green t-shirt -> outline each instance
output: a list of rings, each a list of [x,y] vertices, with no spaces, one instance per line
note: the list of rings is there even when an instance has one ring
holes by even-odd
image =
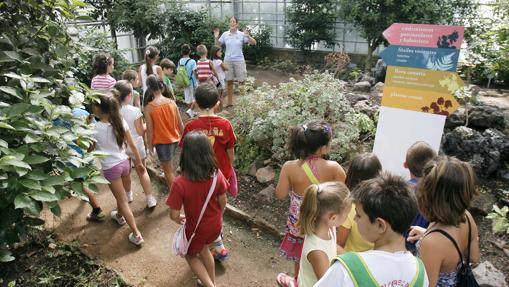
[[[170,92],[173,96],[175,96],[172,85],[170,78],[166,75],[163,75],[163,81],[168,88],[169,88]]]

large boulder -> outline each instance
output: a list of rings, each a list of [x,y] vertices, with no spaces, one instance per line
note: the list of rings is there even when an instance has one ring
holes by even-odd
[[[373,105],[367,100],[363,100],[358,102],[353,106],[354,110],[360,113],[363,113],[367,115],[372,118],[373,118],[377,111],[378,111],[379,107],[375,105]]]
[[[266,183],[274,180],[275,176],[275,170],[270,166],[266,166],[268,167],[261,168],[257,170],[256,175],[257,181],[261,183]]]
[[[368,82],[371,84],[369,85],[374,85],[376,82],[375,78],[367,74],[363,74],[363,76],[362,74],[359,80],[359,82]]]
[[[455,156],[461,160],[470,162],[478,175],[483,177],[487,177],[494,174],[502,167],[503,163],[507,159],[509,144],[503,133],[494,129],[486,129],[483,133],[467,127],[461,126],[456,128],[452,131],[444,134],[442,142],[442,149],[445,154]]]
[[[371,90],[371,86],[370,82],[366,81],[360,81],[362,82],[355,83],[353,87],[353,91],[369,93]]]
[[[346,96],[346,97],[351,104],[351,105],[355,105],[357,102],[361,101],[368,100],[368,95],[366,94],[351,93],[347,93]]]
[[[487,105],[478,105],[471,107],[468,113],[469,127],[479,130],[482,130],[492,128],[497,129],[503,131],[506,126],[506,121],[505,116],[502,110],[496,107]]]
[[[259,202],[268,202],[266,203],[272,202],[275,192],[275,188],[273,184],[271,184],[265,188],[257,193],[255,196],[255,199]]]
[[[473,268],[473,273],[479,285],[485,287],[506,287],[508,286],[505,279],[505,275],[499,270],[494,267],[492,263],[488,261],[485,261],[480,264],[474,269]]]
[[[384,83],[382,82],[377,82],[374,87],[374,90],[378,93],[383,93],[384,87]]]

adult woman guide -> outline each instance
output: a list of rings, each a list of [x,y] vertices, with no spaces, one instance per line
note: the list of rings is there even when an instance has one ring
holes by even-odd
[[[232,16],[229,21],[229,31],[224,32],[219,38],[220,31],[216,28],[214,31],[214,36],[216,45],[225,45],[225,57],[224,61],[228,68],[225,79],[227,84],[227,107],[232,106],[233,90],[233,86],[235,80],[242,84],[247,77],[246,65],[242,49],[245,44],[256,45],[256,40],[250,36],[249,31],[246,30],[242,32],[238,30],[238,23],[236,17]]]

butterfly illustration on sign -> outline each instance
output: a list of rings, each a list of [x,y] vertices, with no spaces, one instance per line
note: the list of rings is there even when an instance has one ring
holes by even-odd
[[[454,32],[448,35],[443,35],[438,37],[437,43],[437,47],[440,48],[458,49],[459,47],[454,46],[454,43],[457,42],[460,37],[458,31],[454,31]]]

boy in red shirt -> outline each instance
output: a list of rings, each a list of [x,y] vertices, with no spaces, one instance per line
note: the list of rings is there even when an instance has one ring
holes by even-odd
[[[202,84],[195,90],[195,101],[200,110],[200,116],[187,123],[184,129],[183,138],[189,131],[202,131],[206,133],[213,147],[214,152],[219,168],[229,183],[229,187],[228,192],[235,198],[238,192],[236,174],[233,167],[234,155],[234,147],[236,139],[232,126],[229,120],[214,114],[214,109],[219,101],[219,94],[216,87],[211,84]],[[226,259],[228,253],[223,244],[221,235],[212,245],[214,257],[220,260]]]

